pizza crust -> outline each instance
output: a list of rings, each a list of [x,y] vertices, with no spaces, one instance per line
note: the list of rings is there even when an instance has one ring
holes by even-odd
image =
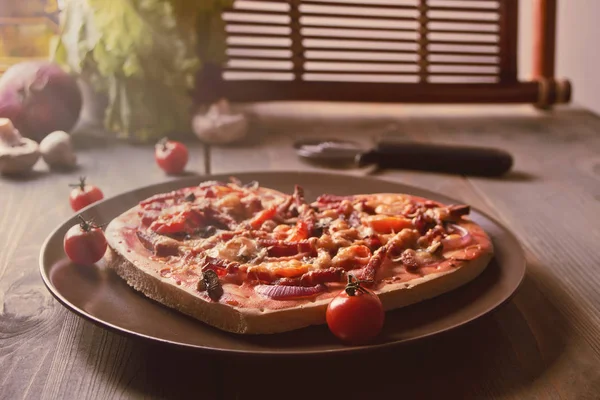
[[[325,312],[332,296],[282,309],[266,309],[239,307],[208,300],[200,296],[194,288],[176,284],[172,279],[160,276],[156,268],[159,263],[148,258],[149,252],[138,243],[134,244],[128,242],[124,232],[128,227],[133,228],[133,222],[137,216],[135,207],[109,223],[106,234],[109,245],[105,258],[108,267],[112,269],[134,289],[157,302],[221,330],[239,334],[274,334],[326,323]],[[487,241],[480,255],[471,261],[461,261],[457,267],[447,271],[429,274],[423,277],[399,283],[388,283],[376,292],[380,297],[386,311],[408,306],[446,293],[466,284],[483,272],[493,256],[493,248],[489,239],[480,227],[470,222],[480,238]]]

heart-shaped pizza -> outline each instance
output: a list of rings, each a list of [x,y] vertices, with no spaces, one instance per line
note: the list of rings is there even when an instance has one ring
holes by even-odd
[[[487,267],[493,255],[493,244],[483,228],[469,219],[470,206],[459,204],[445,204],[408,194],[390,193],[371,193],[348,196],[322,194],[313,201],[306,201],[302,188],[296,185],[292,194],[263,187],[256,181],[245,184],[233,179],[229,182],[209,181],[145,199],[110,222],[106,229],[108,265],[134,289],[162,304],[222,330],[243,334],[262,334],[289,331],[316,324],[324,324],[327,304],[345,288],[349,278],[359,280],[379,297],[386,311],[416,303],[455,289],[474,279]]]

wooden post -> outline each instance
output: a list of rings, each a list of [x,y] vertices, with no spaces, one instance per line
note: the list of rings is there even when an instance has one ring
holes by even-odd
[[[501,73],[500,78],[501,83],[516,83],[518,79],[517,45],[518,43],[518,0],[505,0],[500,3],[500,30],[501,34],[500,41],[500,69]]]
[[[534,32],[533,37],[534,41],[533,58],[533,79],[540,78],[553,79],[555,75],[556,37],[556,20],[557,0],[534,0]]]
[[[419,46],[418,50],[419,54],[418,64],[419,62],[419,79],[421,83],[426,83],[428,79],[428,18],[427,14],[428,8],[427,0],[421,0],[419,7],[419,37],[418,42]]]
[[[304,54],[304,48],[302,42],[300,19],[299,0],[292,0],[290,3],[290,9],[289,16],[290,14],[291,35],[292,45],[291,43],[294,80],[297,81],[301,81],[302,77]]]
[[[552,104],[556,102],[555,77],[556,35],[556,20],[557,0],[534,0],[534,5],[533,12],[534,16],[533,51],[533,66],[532,79],[539,81],[539,99],[536,107],[543,109],[548,109]]]

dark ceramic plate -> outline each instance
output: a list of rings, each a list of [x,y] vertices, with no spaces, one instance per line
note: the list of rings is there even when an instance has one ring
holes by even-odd
[[[473,209],[471,217],[485,229],[492,238],[495,249],[495,257],[483,273],[473,281],[454,291],[430,300],[387,313],[385,327],[378,340],[367,346],[351,347],[341,345],[330,333],[325,325],[311,327],[283,334],[248,336],[227,333],[208,326],[146,298],[132,289],[101,262],[93,267],[82,267],[71,264],[64,254],[62,243],[65,231],[76,222],[75,216],[56,229],[46,240],[41,250],[40,259],[41,275],[50,292],[69,310],[103,327],[133,336],[189,348],[225,354],[268,355],[320,355],[367,351],[395,346],[438,334],[463,325],[492,311],[510,299],[518,288],[524,276],[525,260],[521,247],[511,232],[483,213]],[[333,174],[280,172],[234,174],[244,182],[257,180],[264,186],[291,193],[295,183],[305,187],[307,199],[311,200],[321,193],[348,194],[382,192],[408,193],[450,203],[459,201],[434,193],[401,184],[376,179]],[[144,199],[154,194],[197,184],[206,179],[227,180],[232,174],[218,176],[185,178],[138,189],[104,200],[83,210],[82,214],[97,221],[107,222]]]

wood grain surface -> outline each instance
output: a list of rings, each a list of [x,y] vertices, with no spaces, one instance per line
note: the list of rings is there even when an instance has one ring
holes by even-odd
[[[317,360],[220,359],[116,335],[77,317],[54,300],[41,281],[37,260],[42,242],[57,225],[70,216],[67,185],[83,175],[102,188],[107,197],[138,187],[170,179],[155,166],[151,146],[78,142],[79,169],[68,173],[50,172],[41,161],[32,176],[25,180],[0,179],[0,372],[0,399],[179,399],[183,398],[222,399],[284,398],[533,399],[596,399],[600,398],[600,252],[596,249],[600,239],[600,118],[583,110],[565,107],[546,114],[525,106],[444,106],[288,104],[263,104],[251,108],[257,120],[250,139],[241,144],[208,148],[192,142],[189,172],[203,174],[207,163],[212,173],[268,170],[315,170],[321,168],[298,159],[291,145],[299,137],[334,137],[352,139],[367,147],[383,135],[399,136],[406,140],[487,145],[507,149],[515,158],[514,170],[504,178],[475,178],[414,171],[379,171],[371,167],[336,170],[341,173],[373,176],[414,185],[455,197],[495,217],[517,235],[527,253],[528,269],[525,281],[513,300],[496,312],[454,331],[385,353]]]

